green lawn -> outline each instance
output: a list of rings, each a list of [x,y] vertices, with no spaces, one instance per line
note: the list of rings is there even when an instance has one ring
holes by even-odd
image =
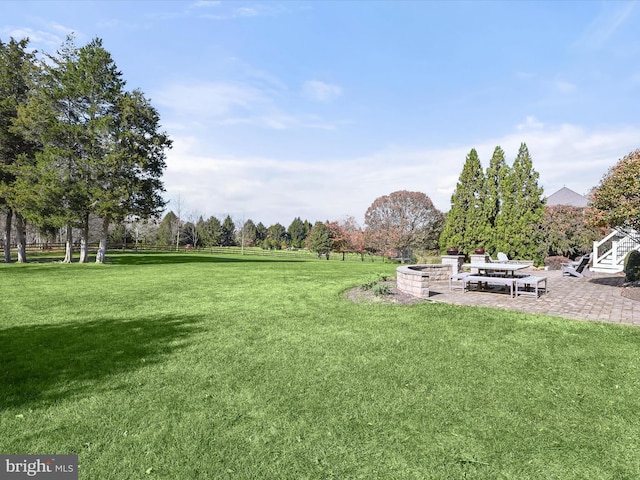
[[[43,263],[0,265],[0,453],[78,453],[81,479],[355,479],[640,479],[640,329],[582,322],[496,310],[425,303],[411,306],[353,304],[343,297],[346,289],[394,271],[395,265],[366,262],[337,262],[201,255],[122,254],[112,256],[109,265]]]

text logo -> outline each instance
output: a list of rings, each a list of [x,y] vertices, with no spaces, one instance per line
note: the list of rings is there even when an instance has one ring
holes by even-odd
[[[0,455],[0,480],[38,479],[49,480],[78,480],[78,455]]]

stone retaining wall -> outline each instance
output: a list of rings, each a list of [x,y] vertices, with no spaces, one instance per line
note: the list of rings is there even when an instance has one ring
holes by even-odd
[[[425,298],[429,297],[429,281],[448,281],[452,270],[451,265],[433,264],[422,264],[418,265],[402,266],[397,268],[397,274],[396,281],[398,290],[404,293],[421,298]]]

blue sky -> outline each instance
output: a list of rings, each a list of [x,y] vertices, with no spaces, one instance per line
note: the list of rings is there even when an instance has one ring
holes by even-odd
[[[522,2],[348,1],[272,2],[212,1],[39,1],[0,1],[0,39],[29,37],[34,48],[53,53],[72,31],[79,46],[99,36],[121,70],[129,88],[140,88],[152,101],[174,143],[164,178],[171,209],[181,202],[185,216],[212,215],[287,225],[297,216],[310,221],[340,220],[349,215],[361,222],[369,205],[378,197],[402,189],[424,192],[445,212],[468,152],[475,147],[485,168],[497,144],[505,150],[508,162],[512,162],[522,141],[526,143],[547,196],[565,186],[585,195],[620,158],[640,146],[640,6],[634,2]]]

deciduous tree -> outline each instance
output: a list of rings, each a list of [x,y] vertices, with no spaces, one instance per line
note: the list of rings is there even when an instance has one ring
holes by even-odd
[[[601,235],[600,229],[589,225],[585,209],[571,206],[558,205],[546,207],[541,227],[542,231],[541,241],[545,252],[545,256],[556,256],[573,257],[590,252],[593,247],[593,241],[597,240]]]
[[[393,250],[398,251],[402,258],[406,257],[410,248],[417,247],[427,248],[431,245],[436,244],[442,230],[443,213],[437,210],[428,196],[422,192],[398,191],[390,194],[377,198],[368,209],[365,215],[365,244],[374,250],[385,254]]]
[[[590,224],[595,226],[613,228],[629,233],[635,232],[636,237],[640,237],[640,210],[640,149],[629,153],[608,170],[601,180],[598,186],[593,189],[590,196],[590,204],[588,212]]]

